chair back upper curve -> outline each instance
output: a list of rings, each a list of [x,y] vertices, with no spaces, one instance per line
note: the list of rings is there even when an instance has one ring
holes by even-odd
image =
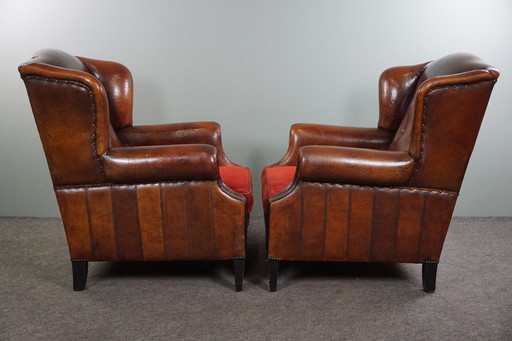
[[[25,83],[33,112],[47,160],[54,186],[110,183],[114,181],[105,163],[112,163],[107,153],[118,147],[196,145],[196,156],[199,151],[214,147],[218,166],[237,166],[225,154],[222,146],[220,127],[216,122],[200,122],[139,126],[133,126],[133,80],[130,71],[123,65],[115,62],[76,57],[57,49],[46,49],[36,52],[31,60],[19,66],[19,72]],[[170,180],[176,177],[161,175],[160,180]],[[204,176],[196,174],[196,178],[204,179]]]
[[[416,81],[417,85],[388,150],[407,151],[416,162],[414,173],[407,185],[414,187],[439,189],[458,192],[460,188],[480,127],[493,87],[499,75],[498,71],[487,64],[477,57],[466,53],[452,54],[425,65]]]
[[[116,123],[131,121],[131,92],[125,89],[131,86],[131,76],[126,80],[127,72],[108,74],[102,70],[101,66],[93,68],[94,75],[86,64],[79,59],[59,50],[47,49],[37,52],[33,58],[19,67],[19,71],[26,86],[35,120],[38,128],[54,185],[96,184],[106,182],[99,159],[112,147],[119,144],[111,123],[109,106],[118,117],[112,121]],[[94,66],[93,61],[87,59],[88,65]],[[125,100],[129,104],[122,104]],[[124,111],[118,110],[122,106]]]

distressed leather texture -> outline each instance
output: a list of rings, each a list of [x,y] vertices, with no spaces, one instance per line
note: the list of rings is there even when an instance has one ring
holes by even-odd
[[[426,263],[439,261],[445,238],[465,173],[493,87],[499,76],[499,72],[475,56],[468,54],[453,54],[434,61],[416,65],[395,67],[384,71],[379,78],[379,120],[376,128],[341,127],[317,124],[296,124],[291,127],[288,151],[279,162],[263,170],[263,200],[267,233],[267,256],[271,260]]]
[[[246,232],[252,198],[252,180],[249,170],[230,161],[225,154],[222,146],[220,125],[213,122],[198,122],[143,126],[133,126],[133,81],[130,71],[119,63],[72,56],[62,51],[49,49],[38,51],[31,60],[19,66],[19,72],[25,84],[46,157],[63,221],[72,260],[97,261],[196,260],[245,258]],[[243,193],[239,193],[227,184],[244,182]],[[219,167],[232,168],[221,177]]]

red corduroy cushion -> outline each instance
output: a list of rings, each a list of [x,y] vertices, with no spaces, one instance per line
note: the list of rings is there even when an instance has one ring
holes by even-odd
[[[270,197],[282,191],[292,182],[295,175],[296,170],[296,166],[270,166],[264,168],[261,176],[262,186],[262,190],[263,206],[266,211]]]
[[[234,191],[242,195],[246,198],[247,202],[248,211],[251,212],[254,202],[252,188],[252,175],[248,167],[232,166],[220,166],[219,171],[222,182],[228,187]]]

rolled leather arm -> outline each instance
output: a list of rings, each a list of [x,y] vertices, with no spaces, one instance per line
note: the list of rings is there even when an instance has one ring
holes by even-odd
[[[218,167],[215,147],[209,145],[199,144],[163,146],[123,147],[110,149],[101,160],[106,178],[113,183],[126,183],[171,181],[190,180],[214,180],[218,178]]]
[[[415,161],[408,153],[399,151],[388,151],[342,147],[320,146],[307,146],[300,149],[297,177],[301,181],[338,183],[347,184],[378,186],[400,186],[405,185],[412,175],[415,167]]]
[[[190,122],[186,123],[180,123],[156,125],[130,126],[117,131],[118,137],[122,144],[126,146],[174,145],[181,144],[207,144],[216,147],[219,165],[223,165],[227,166],[235,164],[228,159],[223,150],[221,136],[221,128],[219,124],[215,122]]]
[[[282,165],[295,166],[297,163],[298,152],[301,147],[311,145],[339,146],[375,149],[382,149],[387,148],[393,136],[392,132],[379,128],[364,128],[314,124],[293,124],[290,130],[289,145],[286,155],[275,165]]]

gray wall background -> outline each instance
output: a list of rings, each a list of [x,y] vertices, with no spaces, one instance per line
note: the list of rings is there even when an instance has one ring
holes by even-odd
[[[135,124],[151,124],[186,121],[213,120],[222,124],[225,149],[233,161],[250,167],[254,175],[256,202],[254,214],[261,214],[259,175],[263,167],[279,160],[287,149],[289,125],[298,121],[353,126],[375,126],[378,112],[377,85],[379,75],[386,67],[419,63],[455,52],[472,52],[501,70],[501,77],[494,90],[475,150],[468,169],[455,214],[474,216],[509,216],[512,212],[511,114],[512,110],[512,1],[508,0],[388,0],[305,1],[295,0],[203,0],[179,1],[91,0],[85,1],[63,0],[34,1],[18,0],[0,0],[0,76],[1,112],[0,121],[0,216],[58,216],[58,211],[42,149],[23,84],[17,72],[17,65],[26,60],[38,49],[49,47],[58,48],[76,55],[121,62],[131,69],[135,82]]]

